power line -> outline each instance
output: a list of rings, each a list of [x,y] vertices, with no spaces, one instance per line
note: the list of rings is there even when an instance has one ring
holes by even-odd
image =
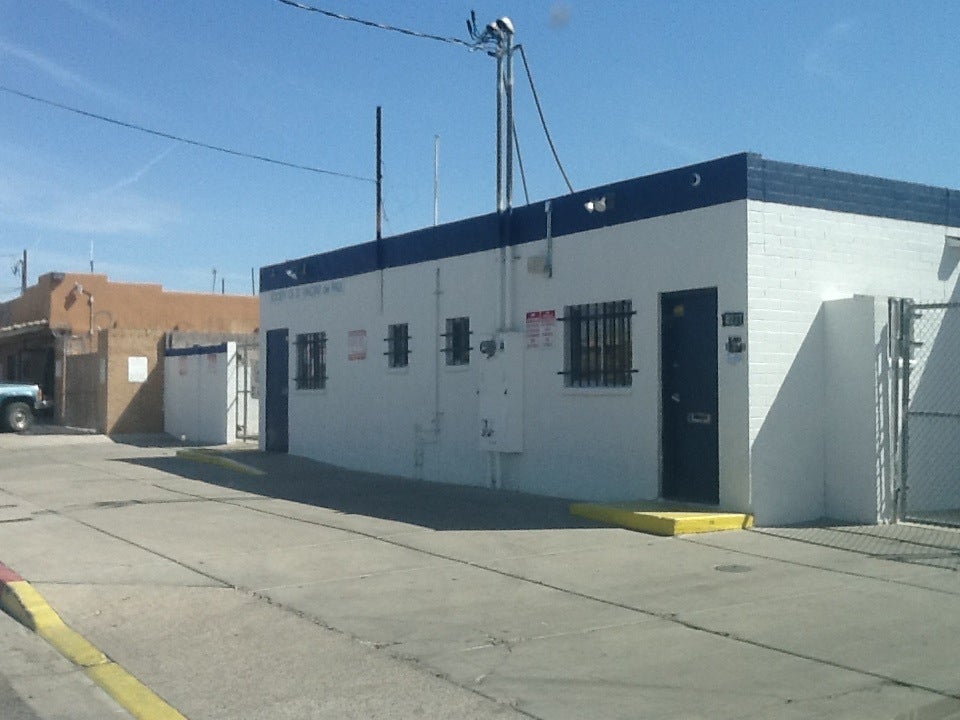
[[[536,106],[546,138],[550,147],[559,170],[571,194],[575,191],[569,180],[560,160],[555,146],[548,128],[546,122],[538,95],[523,46],[518,45],[528,79]]]
[[[433,40],[465,47],[471,50],[477,49],[477,44],[453,37],[446,37],[412,30],[329,11],[294,0],[276,0],[282,4],[302,10],[312,12],[332,18],[388,31],[395,32],[409,36]]]
[[[349,174],[280,160],[266,156],[245,152],[190,139],[101,115],[63,104],[0,85],[0,91],[93,119],[182,143],[243,158],[250,159],[295,169],[347,179],[368,182],[374,182],[372,178]]]
[[[475,39],[471,43],[458,38],[439,36],[363,19],[326,10],[294,0],[276,0],[284,5],[319,14],[332,18],[415,37],[434,40],[463,47],[473,51],[483,48],[493,39],[488,30],[481,33],[477,28],[475,17],[472,13],[467,23],[470,34]],[[571,194],[575,191],[562,164],[547,125],[523,45],[515,46],[520,52],[543,130],[558,168]]]

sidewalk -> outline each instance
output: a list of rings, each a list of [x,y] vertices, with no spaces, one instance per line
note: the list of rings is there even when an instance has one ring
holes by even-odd
[[[294,457],[247,452],[229,456],[264,471],[262,477],[174,457],[175,449],[126,446],[92,442],[15,451],[33,469],[30,476],[0,468],[0,505],[31,520],[0,524],[0,558],[31,580],[68,622],[189,718],[329,717],[740,718],[893,718],[930,709],[945,718],[960,711],[956,638],[960,636],[960,573],[944,568],[877,558],[755,530],[676,538],[653,537],[572,518],[561,501],[469,488],[438,486],[346,472]]]
[[[120,720],[131,717],[112,701],[105,693],[60,655],[41,638],[20,625],[10,617],[0,613],[0,687],[0,715],[5,720],[103,720],[109,718]]]

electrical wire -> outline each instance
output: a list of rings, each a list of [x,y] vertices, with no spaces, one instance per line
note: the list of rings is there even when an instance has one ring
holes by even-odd
[[[262,155],[244,152],[195,140],[190,139],[101,115],[63,104],[0,85],[0,91],[93,119],[182,143],[243,158],[250,159],[295,169],[347,179],[365,182],[375,182],[372,178],[365,177],[284,161]]]
[[[465,47],[471,50],[477,49],[477,44],[453,37],[446,37],[412,30],[329,11],[294,0],[276,0],[284,5],[319,14],[332,18],[355,23],[366,26],[420,38],[433,40]]]
[[[332,18],[355,23],[374,28],[395,32],[414,37],[434,40],[465,47],[472,51],[483,48],[491,39],[487,34],[479,33],[476,28],[475,16],[472,15],[467,24],[474,42],[469,42],[453,37],[444,37],[384,24],[326,10],[294,0],[276,0],[282,4],[299,9],[320,14]],[[519,44],[514,48],[519,50],[544,132],[555,161],[570,193],[575,192],[560,159],[546,122],[535,84],[523,46]]]
[[[514,122],[513,129],[514,143],[519,171],[524,192],[526,204],[530,205],[530,198],[528,190],[526,177],[520,148],[519,139],[516,128],[516,124]]]
[[[550,147],[559,170],[567,186],[570,193],[576,192],[572,186],[560,160],[555,146],[545,120],[542,108],[523,45],[516,45],[520,52],[536,106],[546,138]]]

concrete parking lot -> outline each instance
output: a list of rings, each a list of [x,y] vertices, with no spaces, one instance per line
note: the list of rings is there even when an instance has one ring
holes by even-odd
[[[564,501],[477,489],[440,486],[350,472],[289,456],[237,451],[227,455],[264,474],[176,457],[177,447],[145,437],[117,443],[101,436],[2,436],[0,444],[0,559],[30,581],[69,624],[189,718],[699,718],[960,718],[960,574],[950,564],[904,561],[903,553],[865,553],[817,542],[816,529],[763,529],[674,538],[657,538],[572,518]]]

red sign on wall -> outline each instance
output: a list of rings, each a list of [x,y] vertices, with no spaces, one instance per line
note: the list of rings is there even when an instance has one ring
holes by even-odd
[[[553,347],[554,341],[556,318],[556,309],[526,312],[526,345],[527,349],[542,347]]]

